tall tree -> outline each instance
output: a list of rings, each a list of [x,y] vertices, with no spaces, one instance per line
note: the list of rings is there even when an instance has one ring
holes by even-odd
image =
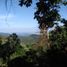
[[[60,17],[61,19],[59,12],[60,6],[62,5],[66,6],[64,5],[67,5],[67,1],[65,0],[37,0],[36,5],[37,8],[35,13],[34,14],[34,18],[37,19],[39,25],[40,33],[39,44],[38,42],[39,46],[44,46],[44,45],[48,46],[49,44],[49,37],[47,32],[48,30],[48,28],[53,27],[56,21],[58,21],[56,22],[60,21]],[[21,6],[25,5],[27,7],[31,6],[33,0],[20,0],[19,2],[20,4],[19,5]]]

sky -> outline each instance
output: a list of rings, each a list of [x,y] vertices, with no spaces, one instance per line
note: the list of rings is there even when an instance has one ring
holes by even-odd
[[[34,4],[32,4],[32,6],[28,8],[24,7],[26,6],[21,7],[17,4],[19,4],[18,0],[12,0],[12,4],[10,1],[11,0],[7,0],[8,2],[6,7],[6,3],[5,0],[0,0],[0,32],[11,33],[15,32],[16,33],[35,33],[39,32],[38,25],[37,21],[35,20],[34,19],[35,5],[34,7],[35,3],[36,0],[34,0]],[[60,13],[62,18],[66,18],[67,20],[67,7],[61,6],[63,8],[61,8],[59,13]]]

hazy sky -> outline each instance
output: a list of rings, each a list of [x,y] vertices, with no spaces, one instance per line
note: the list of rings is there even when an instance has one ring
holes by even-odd
[[[30,33],[34,33],[38,32],[38,26],[37,21],[32,18],[34,18],[35,6],[34,7],[35,3],[30,7],[28,8],[24,7],[21,7],[17,4],[19,3],[18,0],[12,0],[12,5],[10,1],[11,0],[8,0],[8,4],[7,2],[8,7],[7,5],[6,7],[5,0],[0,0],[0,32],[10,32],[8,33],[13,32],[21,32]],[[67,19],[67,7],[62,6],[62,8],[60,10],[61,17],[63,17]],[[33,1],[35,2],[36,0]]]

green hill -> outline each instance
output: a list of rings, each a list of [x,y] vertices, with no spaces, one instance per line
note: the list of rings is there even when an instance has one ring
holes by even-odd
[[[33,44],[37,42],[39,35],[33,34],[32,34],[28,36],[19,36],[20,40],[21,40],[22,44]]]
[[[28,44],[32,44],[36,43],[39,36],[40,35],[34,34],[29,34],[31,35],[27,34],[29,35],[25,34],[27,35],[20,34],[22,35],[18,35],[18,36],[21,41],[22,46],[24,43],[24,45]],[[0,33],[0,37],[1,37],[4,42],[9,35],[9,33]]]

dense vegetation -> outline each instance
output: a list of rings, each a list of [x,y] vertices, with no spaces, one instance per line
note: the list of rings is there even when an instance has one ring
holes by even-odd
[[[39,42],[37,44],[33,43],[29,43],[25,45],[22,44],[24,43],[20,41],[22,41],[21,38],[18,37],[15,33],[11,34],[7,37],[5,41],[3,41],[0,37],[0,66],[3,67],[4,67],[4,64],[7,67],[29,67],[27,66],[32,67],[66,67],[67,65],[67,20],[64,20],[66,19],[60,17],[59,10],[60,6],[62,5],[66,6],[67,5],[67,1],[63,0],[38,0],[37,4],[36,2],[36,6],[37,8],[35,14],[34,12],[34,16],[37,20],[39,25],[40,32],[41,30],[40,34],[41,33],[40,37],[45,37],[41,39],[39,39]],[[31,6],[32,2],[32,0],[20,0],[20,6],[26,5],[24,6],[28,7]],[[49,28],[54,26],[55,25],[57,26],[54,29],[47,33],[48,29]],[[62,24],[63,22],[63,26],[59,26],[58,23],[55,22],[58,22],[59,20]],[[45,48],[44,44],[50,46],[46,49],[43,49],[43,47]],[[35,47],[37,46],[39,45],[41,46],[36,49],[33,48],[37,48]],[[49,33],[49,40],[47,34]],[[35,38],[35,42],[37,37],[33,37]],[[33,45],[35,44],[36,46]]]
[[[20,40],[19,40],[17,35],[14,33],[8,36],[8,37],[5,43],[2,43],[1,38],[0,41],[0,59],[2,63],[0,63],[2,65],[8,65],[8,67],[19,67],[20,65],[20,67],[24,66],[25,67],[25,66],[36,67],[45,67],[43,66],[48,67],[57,67],[58,66],[65,67],[65,64],[67,67],[67,27],[65,23],[63,26],[59,26],[57,25],[53,30],[49,32],[50,36],[51,45],[50,48],[49,48],[45,50],[42,49],[42,47],[35,50],[32,46],[34,46],[32,44],[22,45],[20,44]],[[3,59],[3,63],[2,61]]]

